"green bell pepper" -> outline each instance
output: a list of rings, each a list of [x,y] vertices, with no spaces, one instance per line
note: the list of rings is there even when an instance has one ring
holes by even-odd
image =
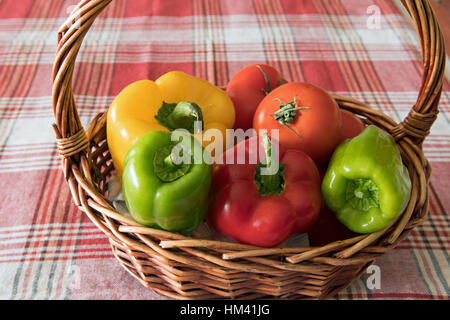
[[[358,233],[369,233],[378,231],[384,228],[406,208],[410,197],[411,189],[411,182],[407,168],[403,165],[399,150],[392,136],[376,126],[370,125],[358,136],[345,142],[338,146],[331,158],[328,168],[322,183],[322,195],[328,207],[335,212],[338,220],[351,230]]]
[[[122,179],[123,194],[128,209],[135,220],[144,225],[171,231],[189,232],[194,230],[204,219],[207,211],[208,195],[211,183],[211,166],[204,161],[203,154],[203,148],[195,138],[187,134],[179,135],[180,141],[172,141],[171,132],[151,131],[144,135],[134,144],[125,157]]]

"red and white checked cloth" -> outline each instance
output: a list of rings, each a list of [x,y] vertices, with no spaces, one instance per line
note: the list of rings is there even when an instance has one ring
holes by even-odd
[[[73,84],[80,115],[85,127],[99,111],[104,111],[122,88],[133,81],[145,78],[154,79],[168,71],[176,69],[204,78],[218,85],[225,85],[232,75],[242,67],[254,63],[268,63],[279,69],[288,80],[308,81],[335,93],[356,98],[386,113],[398,121],[404,118],[416,100],[422,72],[420,48],[415,31],[391,1],[380,0],[114,0],[96,21],[87,36],[77,60]],[[166,299],[143,287],[122,268],[112,255],[107,239],[73,203],[69,190],[63,178],[51,124],[54,120],[51,105],[51,76],[56,46],[56,31],[76,4],[76,0],[0,0],[0,191],[0,299]],[[368,289],[366,275],[338,295],[336,299],[448,299],[450,275],[449,263],[450,161],[450,85],[445,83],[440,108],[440,115],[424,145],[424,150],[434,169],[430,190],[431,214],[425,223],[416,229],[396,248],[377,260],[381,276],[381,288]],[[381,12],[379,29],[367,27],[368,19],[378,8]]]

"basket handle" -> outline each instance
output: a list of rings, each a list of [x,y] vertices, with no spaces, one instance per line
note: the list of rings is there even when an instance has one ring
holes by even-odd
[[[87,138],[81,123],[75,103],[71,86],[75,61],[83,40],[95,19],[112,0],[81,0],[58,32],[58,43],[53,72],[53,87],[52,94],[54,115],[57,122],[53,126],[57,139],[60,154],[66,159],[88,148]],[[397,139],[408,137],[418,145],[422,144],[437,117],[438,111],[438,106],[442,90],[445,65],[445,50],[443,37],[433,10],[427,0],[402,0],[403,4],[408,11],[415,23],[420,40],[423,58],[424,72],[417,101],[406,118],[390,132]]]
[[[402,0],[402,3],[409,13],[415,24],[420,41],[423,59],[424,71],[417,101],[406,118],[393,129],[391,133],[397,140],[408,136],[417,145],[421,146],[425,138],[427,137],[434,122],[437,118],[439,112],[438,107],[442,91],[446,60],[445,45],[442,32],[441,31],[435,14],[428,0]]]
[[[53,126],[57,140],[57,145],[60,155],[66,160],[75,155],[89,148],[88,139],[81,123],[74,99],[72,88],[72,78],[76,59],[83,40],[93,23],[95,19],[112,0],[81,0],[74,9],[69,17],[61,27],[58,32],[56,57],[53,68],[53,81],[52,96],[53,110],[56,122]]]

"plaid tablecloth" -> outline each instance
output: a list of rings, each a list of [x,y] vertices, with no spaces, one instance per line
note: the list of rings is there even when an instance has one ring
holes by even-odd
[[[133,81],[145,78],[154,79],[168,71],[176,69],[204,78],[218,85],[225,85],[232,75],[242,67],[254,63],[268,63],[279,69],[287,79],[307,81],[339,94],[356,98],[386,113],[398,121],[404,118],[416,100],[422,72],[420,48],[414,29],[391,1],[371,0],[114,0],[96,21],[85,40],[77,61],[73,85],[79,112],[85,127],[99,111],[104,111],[122,88]],[[75,0],[0,0],[0,299],[166,299],[143,287],[122,268],[112,255],[107,239],[74,204],[60,168],[60,162],[51,125],[54,120],[51,105],[51,75],[56,45],[56,31],[76,4]],[[449,263],[450,161],[450,87],[446,82],[440,106],[440,115],[424,145],[424,150],[434,169],[430,190],[430,216],[424,224],[417,228],[396,248],[377,260],[381,277],[380,288],[368,286],[369,274],[365,275],[338,295],[336,299],[448,299],[450,275]]]

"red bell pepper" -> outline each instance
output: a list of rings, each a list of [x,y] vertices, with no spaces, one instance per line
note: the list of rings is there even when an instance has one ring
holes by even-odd
[[[282,243],[292,235],[304,233],[312,226],[317,219],[321,208],[320,176],[317,167],[311,158],[300,150],[281,150],[278,163],[277,150],[265,134],[262,140],[256,136],[238,143],[235,147],[227,150],[223,156],[224,164],[216,164],[213,173],[211,196],[212,201],[208,218],[209,225],[219,233],[234,239],[239,242],[264,247],[273,247]],[[237,164],[237,155],[245,153],[246,164]],[[277,168],[279,170],[269,175],[264,175],[262,169]],[[229,159],[235,159],[235,164],[226,164]],[[258,150],[250,147],[260,144]],[[254,163],[249,163],[249,159],[255,159]],[[258,152],[262,146],[265,152]]]

